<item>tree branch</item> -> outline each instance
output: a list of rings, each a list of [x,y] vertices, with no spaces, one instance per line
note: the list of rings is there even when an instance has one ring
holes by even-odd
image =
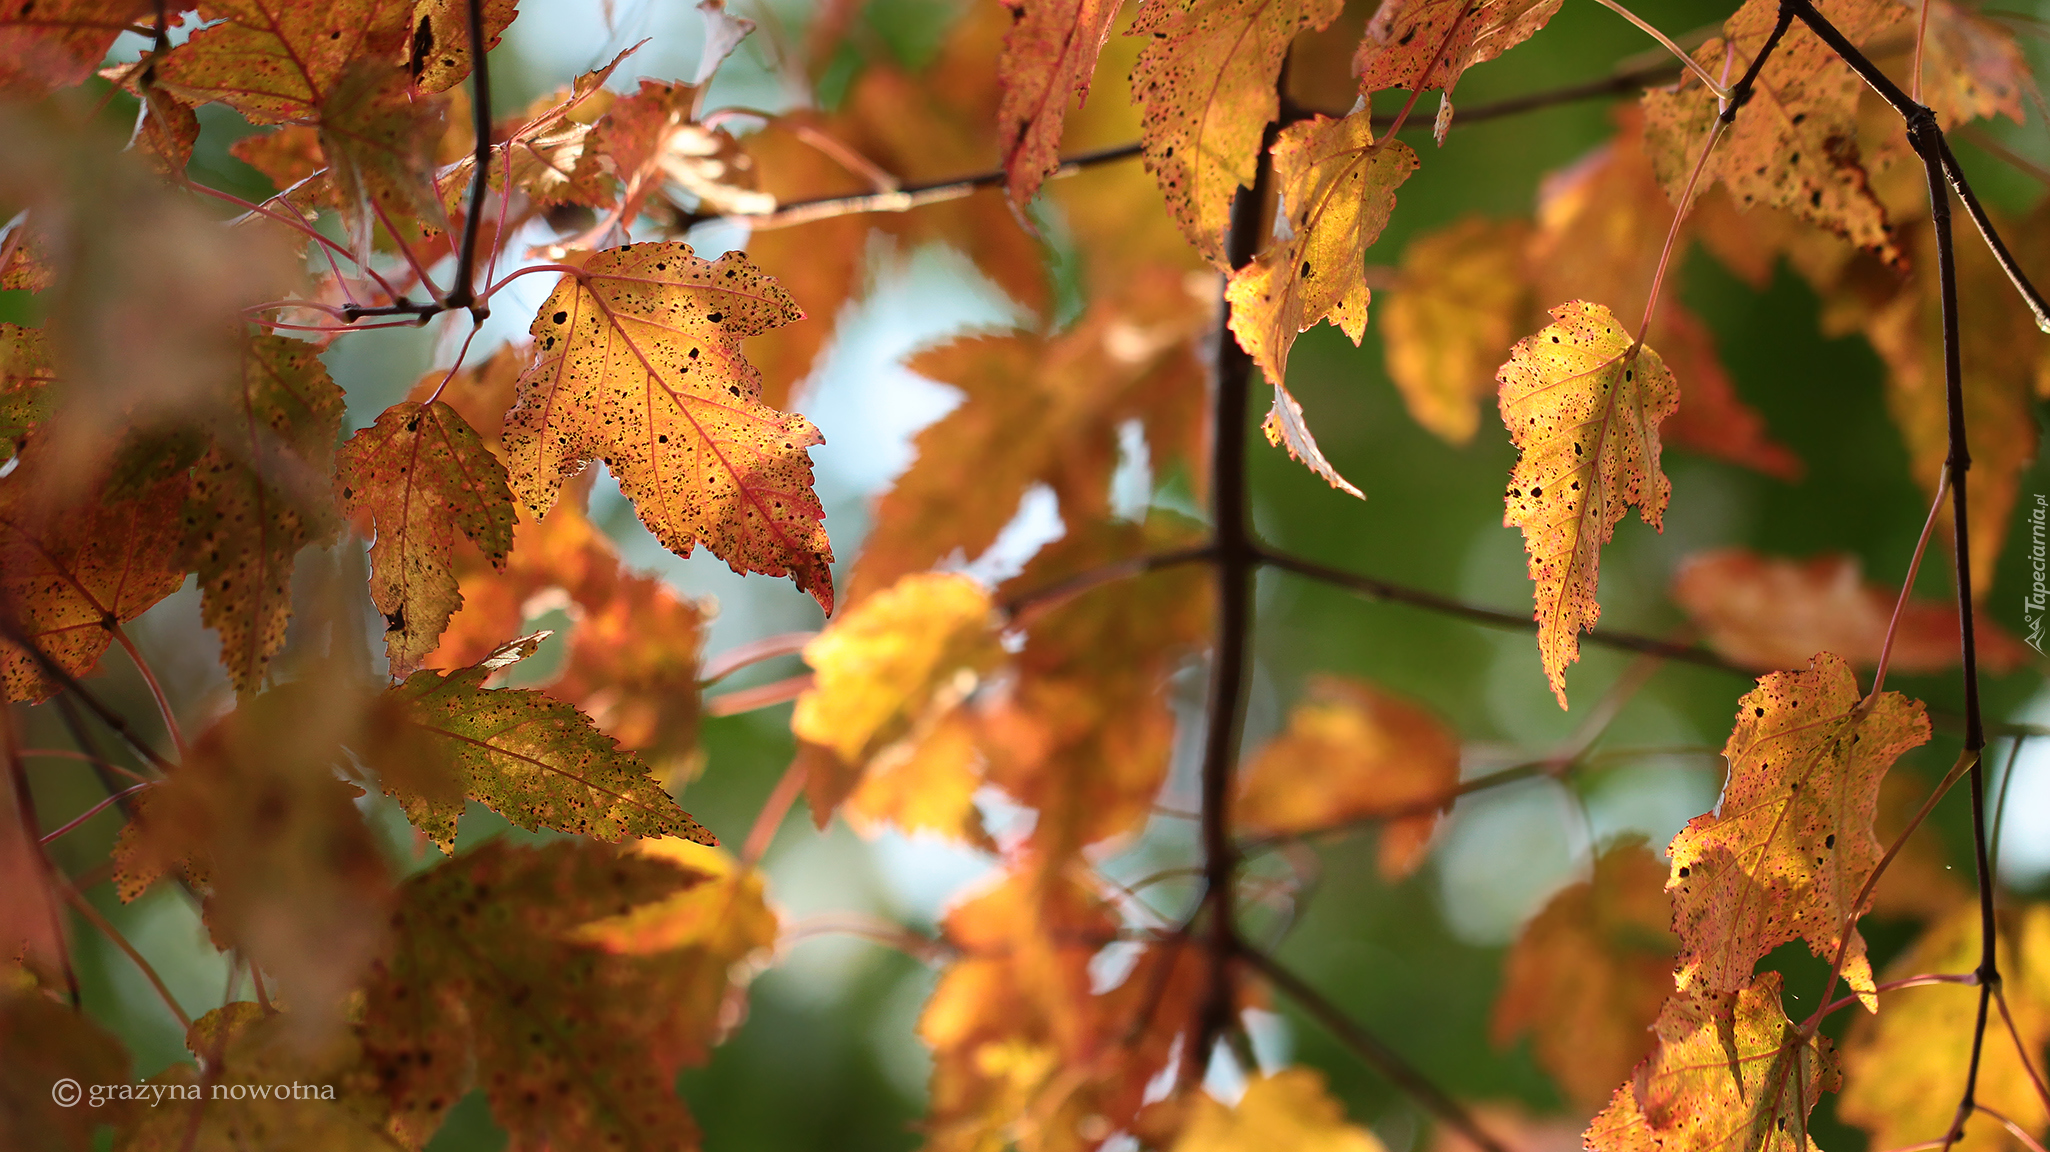
[[[476,245],[488,186],[492,141],[492,119],[487,47],[484,31],[483,0],[467,0],[468,33],[471,45],[475,147],[474,167],[469,210],[465,217],[455,284],[443,302],[448,309],[467,308],[479,323],[489,315],[488,299],[478,299],[475,292]]]
[[[999,610],[1014,624],[1031,610],[1087,591],[1101,584],[1191,562],[1208,562],[1216,560],[1217,550],[1213,543],[1205,544],[1132,558],[1088,570],[1040,588],[1012,596],[999,605]]]

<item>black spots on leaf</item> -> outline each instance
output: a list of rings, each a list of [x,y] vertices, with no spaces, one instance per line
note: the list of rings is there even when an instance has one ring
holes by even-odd
[[[1756,706],[1754,710],[1756,716],[1761,718],[1765,716],[1765,709],[1761,706]]]
[[[388,633],[395,632],[403,632],[405,628],[405,620],[403,606],[389,613],[384,614]]]
[[[688,353],[688,358],[692,360],[698,359],[700,354],[700,349],[696,347],[692,347]]]
[[[729,385],[727,389],[731,395],[738,397],[742,394],[737,385]]]
[[[1554,344],[1561,343],[1561,339],[1558,335],[1552,335],[1551,340]]]
[[[1825,837],[1825,849],[1833,849],[1837,837],[1832,833]]]
[[[552,322],[556,324],[561,324],[567,321],[568,315],[566,311],[562,310],[558,310],[551,317]]]
[[[1689,877],[1691,870],[1688,866],[1681,866],[1677,873],[1679,877],[1684,878]]]
[[[667,444],[670,438],[665,434],[659,434],[656,441],[661,444]]]
[[[719,312],[712,312],[707,318],[710,322],[715,324],[723,322],[725,318],[723,313]]]

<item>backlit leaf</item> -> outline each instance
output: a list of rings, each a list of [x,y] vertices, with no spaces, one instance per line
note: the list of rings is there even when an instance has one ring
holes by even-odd
[[[1418,705],[1369,684],[1335,677],[1313,679],[1306,698],[1292,709],[1287,730],[1255,755],[1240,780],[1233,821],[1251,831],[1287,834],[1313,831],[1385,815],[1389,818],[1380,835],[1379,862],[1383,875],[1396,878],[1412,872],[1420,862],[1459,773],[1459,744],[1455,733],[1438,717]]]
[[[1270,1075],[1251,1077],[1239,1102],[1229,1108],[1206,1094],[1194,1097],[1186,1126],[1172,1148],[1174,1152],[1382,1152],[1383,1144],[1369,1132],[1348,1122],[1342,1107],[1326,1094],[1323,1074],[1309,1067],[1292,1067]]]
[[[1284,128],[1274,147],[1273,162],[1286,215],[1287,235],[1232,275],[1227,293],[1231,330],[1277,391],[1272,424],[1295,416],[1285,388],[1288,354],[1298,333],[1325,319],[1338,327],[1357,345],[1364,333],[1370,293],[1362,272],[1366,249],[1378,239],[1395,206],[1395,190],[1418,167],[1415,152],[1398,140],[1374,141],[1369,110],[1361,110],[1339,121],[1320,117]],[[1360,494],[1327,466],[1305,429],[1300,433],[1310,450],[1298,450],[1291,437],[1290,450],[1337,489]]]
[[[1669,929],[1670,903],[1664,890],[1667,868],[1639,839],[1631,838],[1607,848],[1595,861],[1592,878],[1561,890],[1523,930],[1505,962],[1503,986],[1495,1005],[1490,1033],[1498,1046],[1528,1033],[1539,1063],[1581,1108],[1595,1109],[1651,1048],[1650,1028],[1672,988],[1671,973],[1675,941]]]
[[[824,441],[810,421],[760,403],[760,379],[740,354],[739,341],[802,316],[786,294],[737,252],[707,264],[682,243],[631,245],[586,257],[578,273],[565,275],[532,323],[534,360],[521,378],[519,400],[506,419],[505,451],[514,491],[537,517],[552,507],[562,482],[602,458],[662,545],[683,556],[702,543],[737,572],[789,575],[829,613],[833,605],[832,548],[821,523],[824,513],[813,490],[808,449]]]
[[[1454,444],[1469,443],[1478,427],[1480,401],[1495,394],[1494,370],[1508,354],[1530,308],[1530,291],[1522,276],[1522,249],[1527,227],[1522,221],[1493,221],[1472,216],[1442,230],[1419,236],[1405,247],[1392,297],[1382,305],[1380,322],[1389,375],[1398,388],[1412,417],[1427,430]]]
[[[367,536],[373,527],[371,595],[386,621],[386,647],[394,676],[407,676],[435,646],[462,599],[452,565],[457,532],[479,547],[487,563],[502,571],[513,541],[514,509],[503,466],[455,408],[438,401],[428,405],[406,400],[384,411],[373,426],[358,431],[340,448],[336,478],[341,514],[355,519]]]
[[[1449,95],[1466,68],[1492,59],[1530,38],[1558,11],[1563,0],[1382,0],[1354,57],[1353,70],[1364,93],[1393,87],[1414,90],[1440,89]]]
[[[1063,124],[1070,99],[1087,99],[1098,56],[1121,7],[1115,0],[1005,0],[1015,15],[998,66],[1004,94],[998,117],[1007,192],[1020,209],[1032,200],[1044,179],[1058,167]]]
[[[1741,109],[1708,161],[1696,193],[1721,182],[1741,209],[1759,203],[1786,209],[1888,259],[1898,259],[1884,209],[1872,191],[1856,145],[1856,109],[1865,83],[1797,19],[1761,70],[1754,97]],[[1717,97],[1692,78],[1684,78],[1677,92],[1654,88],[1645,95],[1647,147],[1662,182],[1675,202],[1682,196],[1718,110]],[[1726,75],[1734,84],[1770,35],[1779,10],[1774,0],[1749,0],[1723,24],[1724,36],[1706,42],[1693,55],[1712,75]],[[1832,0],[1817,7],[1851,41],[1858,44],[1902,19],[1908,10],[1890,0]]]
[[[415,0],[409,24],[411,31],[405,54],[405,69],[417,87],[424,92],[441,92],[453,87],[467,77],[472,68],[473,51],[468,30],[468,4],[460,0]],[[483,17],[487,52],[498,45],[503,32],[517,16],[516,0],[483,0]]]
[[[1830,962],[1849,931],[1845,979],[1858,991],[1872,987],[1862,941],[1846,919],[1866,910],[1852,905],[1883,851],[1873,829],[1881,779],[1898,756],[1928,740],[1929,725],[1922,704],[1888,691],[1862,709],[1855,679],[1844,659],[1826,652],[1816,655],[1808,671],[1770,673],[1740,701],[1735,727],[1724,749],[1730,773],[1717,810],[1692,819],[1671,843],[1674,926],[1681,942],[1676,982],[1682,991],[1718,994],[1745,987],[1757,961],[1782,944],[1803,938],[1818,957]]]
[[[373,223],[417,217],[422,224],[448,230],[433,175],[434,147],[444,129],[447,101],[410,92],[405,72],[386,63],[365,61],[352,66],[337,79],[320,106],[319,139],[343,213],[350,221],[359,251],[367,251]]]
[[[409,5],[399,0],[208,0],[201,14],[215,23],[194,33],[186,42],[172,49],[157,66],[157,77],[167,88],[196,103],[218,100],[230,105],[254,124],[273,124],[295,119],[313,120],[355,60],[368,59],[399,60],[409,31]]]
[[[984,781],[977,749],[978,728],[964,709],[957,709],[939,717],[903,755],[892,756],[870,767],[848,796],[842,810],[851,825],[866,835],[875,824],[888,823],[908,834],[925,833],[985,848],[993,848],[974,797]]]
[[[16,98],[36,98],[54,89],[80,84],[93,74],[123,30],[155,10],[150,0],[10,0],[0,7],[0,94]]]
[[[1637,1099],[1661,1149],[1671,1152],[1815,1152],[1817,1146],[1808,1131],[1809,1114],[1823,1091],[1835,1091],[1841,1078],[1831,1040],[1801,1034],[1781,1008],[1781,975],[1769,971],[1731,993],[1682,993],[1669,1000],[1654,1027],[1658,1048],[1638,1076]]]
[[[1132,73],[1133,96],[1144,108],[1141,136],[1147,168],[1155,174],[1171,211],[1190,242],[1207,258],[1227,272],[1224,238],[1236,189],[1252,185],[1265,127],[1279,112],[1276,80],[1291,40],[1300,32],[1327,25],[1342,9],[1341,0],[1266,0],[1244,5],[1227,0],[1146,0],[1128,34],[1150,38]]]
[[[1518,343],[1499,372],[1501,416],[1520,455],[1508,485],[1504,525],[1523,528],[1536,595],[1539,651],[1553,691],[1565,708],[1564,668],[1578,658],[1578,632],[1596,624],[1599,551],[1631,504],[1646,522],[1659,529],[1671,486],[1660,468],[1658,424],[1677,406],[1677,385],[1654,349],[1634,342],[1626,328],[1603,305],[1574,301],[1552,309],[1553,324]]]
[[[1689,556],[1674,578],[1673,597],[1711,646],[1728,659],[1761,670],[1796,668],[1816,651],[1830,651],[1861,667],[1876,665],[1899,591],[1861,580],[1859,560],[1848,555],[1823,555],[1802,563],[1736,549],[1718,549]],[[1912,599],[1903,609],[1889,664],[1900,673],[1928,673],[1956,666],[1961,660],[1960,627],[1956,604]],[[1976,621],[1979,665],[1997,673],[2010,671],[2031,659],[2033,655],[1994,621]]]
[[[1948,0],[1931,0],[1920,98],[1937,114],[1941,125],[1946,129],[1971,120],[2004,115],[2016,123],[2023,123],[2023,99],[2035,86],[2025,57],[2011,29],[2001,23]]]
[[[21,451],[30,429],[48,416],[52,406],[50,389],[56,377],[45,336],[40,330],[0,322],[0,464],[12,459]]]

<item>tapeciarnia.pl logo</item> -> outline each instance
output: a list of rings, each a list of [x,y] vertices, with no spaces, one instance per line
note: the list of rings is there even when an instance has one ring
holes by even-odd
[[[2046,530],[2050,530],[2050,498],[2042,494],[2035,494],[2029,517],[2031,537],[2030,559],[2032,583],[2024,605],[2025,642],[2040,654],[2044,654],[2043,642],[2046,617],[2046,609],[2050,609],[2050,583],[2046,583],[2046,570],[2050,570],[2050,546],[2046,546]]]

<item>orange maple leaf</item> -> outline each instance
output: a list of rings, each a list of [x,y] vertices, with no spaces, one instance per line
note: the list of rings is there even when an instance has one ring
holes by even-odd
[[[354,62],[378,59],[397,66],[409,31],[409,6],[398,0],[208,0],[202,14],[212,22],[166,54],[156,67],[158,82],[191,102],[223,101],[257,125],[314,119]]]
[[[1062,130],[1069,99],[1087,99],[1097,59],[1121,7],[1117,0],[1005,0],[1014,13],[1014,23],[1006,35],[997,73],[1004,92],[998,115],[1007,193],[1020,209],[1030,202],[1045,179],[1059,166]]]
[[[0,7],[0,94],[33,99],[57,88],[79,84],[92,75],[121,33],[155,8],[149,0],[11,0]],[[182,6],[171,5],[172,14]]]
[[[1414,239],[1404,249],[1392,300],[1382,306],[1381,328],[1388,370],[1414,420],[1431,432],[1456,445],[1469,442],[1478,428],[1480,400],[1495,393],[1494,369],[1508,353],[1531,307],[1529,286],[1524,282],[1522,250],[1528,227],[1523,221],[1495,221],[1474,217]]]
[[[1384,0],[1369,23],[1352,65],[1364,93],[1393,87],[1414,90],[1440,89],[1449,96],[1465,69],[1492,59],[1530,38],[1558,12],[1563,0]]]

